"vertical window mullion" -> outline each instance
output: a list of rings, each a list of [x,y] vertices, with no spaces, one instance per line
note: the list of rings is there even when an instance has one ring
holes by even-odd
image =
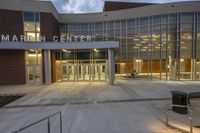
[[[160,15],[160,81],[162,78],[162,15]]]

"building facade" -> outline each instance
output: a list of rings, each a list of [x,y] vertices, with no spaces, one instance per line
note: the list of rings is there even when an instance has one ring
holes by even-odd
[[[127,9],[123,6],[123,9],[117,10],[115,8],[111,9],[107,6],[102,13],[76,14],[64,14],[58,13],[51,2],[47,1],[3,0],[0,3],[0,32],[1,36],[0,41],[0,85],[13,84],[36,83],[45,83],[49,84],[53,82],[62,81],[107,81],[113,85],[115,76],[127,76],[134,72],[137,72],[137,78],[153,80],[200,80],[200,2],[185,2],[161,4],[135,4]],[[109,5],[109,2],[105,4]]]

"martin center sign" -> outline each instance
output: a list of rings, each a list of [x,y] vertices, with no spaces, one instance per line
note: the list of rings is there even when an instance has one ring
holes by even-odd
[[[66,36],[53,36],[52,38],[52,42],[92,42],[92,38],[94,38],[94,37],[89,35],[83,36],[68,35]],[[19,35],[21,36],[13,35],[5,34],[1,34],[1,36],[0,41],[3,42],[7,41],[10,42],[8,41],[19,42],[17,41],[23,42],[30,41],[34,39],[35,41],[35,36],[31,36]],[[41,42],[46,42],[46,36],[39,36],[37,40]]]

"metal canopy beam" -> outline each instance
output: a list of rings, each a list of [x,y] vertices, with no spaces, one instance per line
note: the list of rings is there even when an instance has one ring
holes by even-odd
[[[99,42],[0,42],[0,49],[69,49],[73,50],[74,49],[92,49],[96,48],[99,49],[103,49],[118,48],[119,46],[119,42],[115,41],[103,41]]]

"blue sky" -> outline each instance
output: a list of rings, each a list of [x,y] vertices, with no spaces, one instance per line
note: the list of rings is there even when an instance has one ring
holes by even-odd
[[[104,0],[51,0],[54,4],[58,11],[62,13],[81,13],[98,12],[102,12],[103,7],[104,3]],[[152,3],[150,2],[157,3],[164,3],[171,2],[186,1],[190,1],[188,0],[110,0],[112,1],[119,1],[138,2],[145,2]],[[192,0],[194,1],[196,0]]]

